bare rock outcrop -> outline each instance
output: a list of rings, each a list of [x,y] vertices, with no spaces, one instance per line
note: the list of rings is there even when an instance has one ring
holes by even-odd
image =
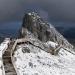
[[[28,30],[30,32],[34,35],[34,37],[38,39],[43,42],[52,41],[64,46],[67,48],[71,48],[70,49],[74,47],[60,34],[53,26],[54,25],[50,25],[52,24],[45,22],[37,13],[31,12],[33,13],[29,13],[25,14],[24,19],[23,17],[23,22],[20,34],[21,37],[26,37],[27,35],[26,31]]]

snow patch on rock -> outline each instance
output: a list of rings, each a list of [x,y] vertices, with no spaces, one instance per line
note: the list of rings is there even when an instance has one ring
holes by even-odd
[[[50,46],[54,48],[56,48],[57,45],[58,47],[58,44],[54,42],[50,41],[49,41],[45,43],[45,45]]]

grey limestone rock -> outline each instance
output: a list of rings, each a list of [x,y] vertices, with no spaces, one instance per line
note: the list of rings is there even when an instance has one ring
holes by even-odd
[[[54,26],[49,23],[44,21],[37,13],[32,12],[30,13],[25,14],[24,19],[23,17],[23,22],[20,32],[20,37],[24,37],[22,38],[26,37],[27,39],[27,37],[33,39],[34,38],[35,39],[33,43],[39,46],[40,48],[40,45],[43,49],[43,46],[45,50],[46,49],[44,45],[42,44],[48,41],[52,41],[58,43],[60,45],[62,45],[66,48],[73,49],[73,45],[71,45],[58,31],[53,27]]]

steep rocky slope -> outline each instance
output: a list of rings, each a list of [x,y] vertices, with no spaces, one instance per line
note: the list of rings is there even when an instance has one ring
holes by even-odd
[[[32,12],[33,13],[29,13],[25,14],[23,21],[23,22],[20,32],[20,38],[16,39],[9,40],[11,39],[7,38],[7,41],[3,42],[0,47],[1,53],[1,60],[0,67],[1,65],[0,71],[1,75],[11,75],[9,74],[14,75],[17,73],[17,75],[75,75],[75,54],[73,45],[72,45],[57,31],[51,24],[46,22],[36,13]],[[10,63],[13,63],[9,65],[7,65],[6,61],[8,61],[8,56],[10,59]],[[1,74],[4,73],[1,71],[5,71],[5,74]],[[2,65],[4,68],[6,69],[2,69]],[[2,63],[2,59],[3,57],[3,61]],[[2,64],[4,61],[4,65]],[[7,53],[10,52],[9,54]],[[11,72],[13,73],[10,73]]]
[[[71,75],[75,75],[75,63],[74,65],[75,59],[75,52],[73,50],[73,46],[58,32],[56,30],[52,25],[42,20],[43,19],[39,17],[37,13],[31,12],[33,13],[29,13],[24,16],[22,27],[20,33],[20,37],[23,39],[28,39],[28,41],[22,43],[22,42],[18,44],[15,51],[14,51],[12,59],[14,67],[15,67],[17,74],[18,75],[68,75],[66,74]]]
[[[24,19],[23,17],[23,22],[21,30],[21,33],[20,33],[22,37],[27,37],[27,34],[29,37],[28,33],[26,33],[28,29],[28,32],[31,32],[34,36],[35,37],[41,41],[43,42],[52,41],[58,43],[60,45],[62,45],[66,47],[67,48],[68,48],[72,49],[73,47],[60,33],[52,26],[54,25],[49,24],[51,23],[45,22],[37,13],[31,12],[33,13],[29,13],[25,14]]]

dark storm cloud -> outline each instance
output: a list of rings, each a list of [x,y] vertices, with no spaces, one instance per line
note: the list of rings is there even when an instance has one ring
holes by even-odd
[[[71,21],[75,21],[75,0],[41,0],[40,4],[42,8],[44,8],[48,13],[50,17],[56,20],[62,20]],[[43,1],[43,5],[41,5],[42,3]]]
[[[75,21],[75,0],[0,0],[0,22],[9,21],[15,21],[22,20],[22,18],[25,12],[35,10],[39,12],[43,17],[43,14],[46,19],[48,17],[55,20],[73,21]]]
[[[23,16],[26,9],[31,9],[32,4],[34,3],[35,5],[35,1],[31,0],[31,1],[26,0],[28,1],[24,0],[0,0],[0,21],[7,21],[12,20],[10,21],[15,20],[20,20],[22,16]]]

